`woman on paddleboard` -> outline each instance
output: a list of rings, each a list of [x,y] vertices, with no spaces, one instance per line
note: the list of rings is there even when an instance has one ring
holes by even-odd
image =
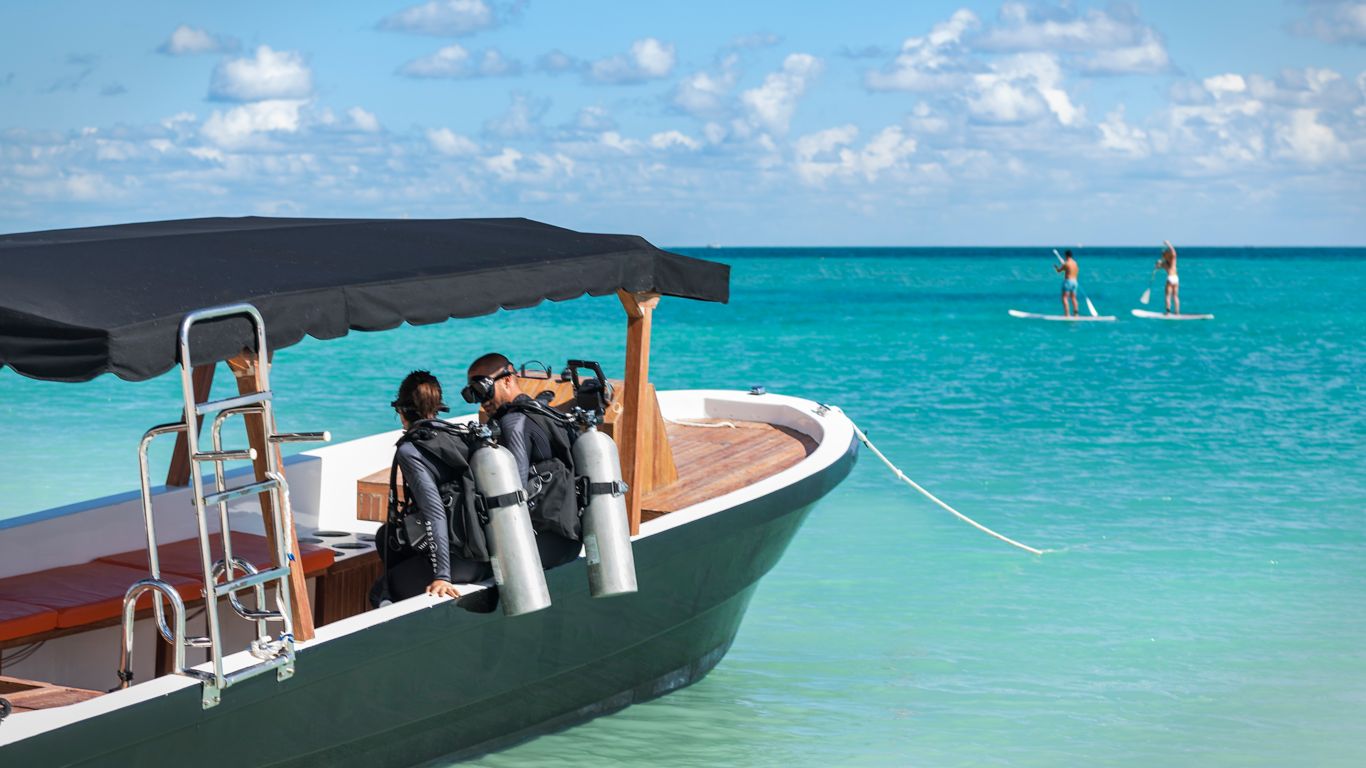
[[[1177,270],[1177,255],[1173,246],[1168,242],[1163,241],[1165,246],[1161,256],[1156,263],[1156,267],[1164,270],[1167,275],[1165,287],[1165,312],[1170,315],[1173,311],[1180,315],[1179,282]]]

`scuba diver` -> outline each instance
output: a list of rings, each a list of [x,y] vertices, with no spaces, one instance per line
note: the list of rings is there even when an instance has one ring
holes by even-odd
[[[581,549],[582,529],[574,485],[572,447],[573,431],[567,427],[566,417],[550,408],[542,397],[532,398],[521,391],[515,379],[516,370],[506,356],[491,352],[474,361],[467,370],[468,384],[461,393],[466,402],[479,404],[482,412],[500,429],[499,444],[511,451],[517,463],[527,496],[536,541],[543,567],[549,569],[577,559]]]
[[[485,553],[479,552],[484,546],[483,532],[463,518],[461,498],[473,490],[468,461],[469,449],[454,427],[437,418],[438,412],[448,411],[439,381],[429,371],[415,370],[404,379],[392,404],[405,430],[398,442],[391,471],[390,508],[389,520],[375,535],[385,570],[370,592],[371,605],[378,607],[386,600],[397,601],[425,592],[433,596],[461,597],[452,583],[476,583],[493,574]],[[400,510],[396,497],[396,469],[401,469],[405,504]]]

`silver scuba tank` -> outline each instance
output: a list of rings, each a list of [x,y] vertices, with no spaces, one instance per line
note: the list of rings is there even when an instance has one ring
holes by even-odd
[[[525,493],[516,461],[511,451],[490,443],[479,448],[471,455],[470,466],[477,491],[487,512],[488,522],[485,526],[495,580],[500,589],[500,600],[505,615],[514,616],[537,611],[550,606],[551,602],[530,519]]]
[[[582,529],[586,555],[590,591],[593,597],[606,597],[637,592],[637,582],[625,498],[626,486],[622,481],[618,449],[610,437],[591,426],[574,441],[572,451],[576,472],[587,484],[587,505],[582,514]]]

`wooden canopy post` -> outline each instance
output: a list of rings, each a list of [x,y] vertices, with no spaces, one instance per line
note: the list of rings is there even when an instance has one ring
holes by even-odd
[[[623,408],[615,434],[621,459],[623,479],[628,485],[627,502],[631,536],[639,533],[646,476],[651,457],[647,455],[652,442],[649,430],[652,424],[653,406],[649,378],[649,360],[652,314],[659,301],[659,294],[619,291],[619,296],[628,317],[623,403]]]
[[[290,519],[286,533],[286,549],[296,556],[289,564],[293,631],[296,641],[304,641],[314,638],[314,622],[302,562],[297,555],[299,548],[296,532]],[[244,420],[249,446],[256,449],[257,457],[253,462],[257,481],[265,481],[268,467],[267,451],[274,451],[276,464],[284,471],[278,445],[268,442],[262,414],[245,414]],[[255,362],[255,354],[244,352],[226,362],[236,378],[239,394],[243,395],[256,393],[262,390]],[[274,511],[270,492],[263,492],[258,496],[269,546],[275,552],[276,542],[272,520]]]
[[[172,487],[183,487],[189,484],[192,463],[188,455],[188,444],[186,434],[178,432],[167,476],[166,485]],[[203,403],[208,401],[216,365],[210,364],[194,366],[192,373],[192,381],[196,403]],[[203,415],[197,415],[196,432],[202,427]]]

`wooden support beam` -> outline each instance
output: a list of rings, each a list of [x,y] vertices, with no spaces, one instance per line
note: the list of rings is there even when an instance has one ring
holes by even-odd
[[[178,433],[165,485],[173,487],[183,487],[189,484],[192,463],[188,456],[188,443],[185,433]],[[216,364],[196,365],[192,372],[192,380],[196,404],[208,401]],[[196,434],[202,426],[203,415],[198,415],[196,423]]]
[[[615,434],[622,465],[623,478],[631,490],[626,493],[631,535],[638,535],[641,521],[641,502],[646,491],[648,469],[652,460],[649,449],[652,444],[650,428],[653,422],[653,393],[649,385],[649,354],[653,310],[658,305],[659,295],[652,293],[632,293],[619,290],[619,296],[628,317],[623,402],[623,410]]]
[[[296,532],[291,520],[285,533],[287,550],[297,555],[289,564],[293,631],[296,640],[302,641],[314,638],[314,622],[302,562],[297,556],[299,548]],[[268,467],[267,451],[274,452],[276,465],[284,471],[282,459],[277,445],[268,442],[263,417],[259,414],[247,414],[244,418],[249,446],[256,449],[257,457],[253,462],[257,481],[263,481]],[[255,362],[256,354],[245,351],[227,362],[236,379],[239,394],[244,395],[263,391]],[[276,545],[273,521],[273,503],[269,491],[258,496],[265,525],[265,533],[272,552]]]

